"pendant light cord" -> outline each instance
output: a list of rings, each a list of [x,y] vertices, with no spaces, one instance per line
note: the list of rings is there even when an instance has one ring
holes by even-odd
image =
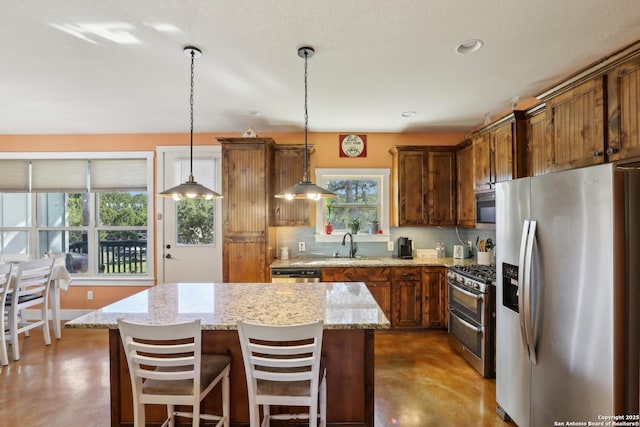
[[[308,152],[307,144],[308,122],[308,97],[307,92],[308,82],[307,84],[308,76],[308,52],[306,49],[304,52],[304,112],[304,163],[305,167],[303,181],[306,182],[310,182],[309,175]]]
[[[192,49],[190,53],[191,53],[191,64],[190,87],[190,172],[189,181],[194,181],[193,172],[193,118],[194,96],[194,68],[195,50]]]

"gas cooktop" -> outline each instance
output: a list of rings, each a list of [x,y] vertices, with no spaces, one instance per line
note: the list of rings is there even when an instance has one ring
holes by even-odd
[[[476,264],[472,265],[455,265],[449,268],[454,272],[476,281],[483,283],[490,283],[496,279],[496,266],[491,266]]]

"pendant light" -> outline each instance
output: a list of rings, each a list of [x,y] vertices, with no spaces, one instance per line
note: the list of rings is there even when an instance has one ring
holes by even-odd
[[[302,47],[298,49],[298,56],[304,59],[304,125],[304,173],[302,181],[275,195],[276,198],[283,198],[288,200],[299,199],[318,200],[325,198],[335,197],[336,195],[328,190],[314,184],[310,181],[309,176],[308,151],[307,143],[308,123],[307,94],[307,60],[315,55],[315,50],[311,47]]]
[[[223,196],[215,192],[196,182],[193,175],[193,126],[194,82],[194,59],[200,57],[202,53],[200,49],[192,46],[188,46],[184,48],[184,53],[191,57],[190,94],[190,171],[188,180],[184,183],[161,192],[158,196],[167,197],[171,197],[175,200],[179,200],[187,198],[192,199],[203,199],[208,200],[222,198]]]

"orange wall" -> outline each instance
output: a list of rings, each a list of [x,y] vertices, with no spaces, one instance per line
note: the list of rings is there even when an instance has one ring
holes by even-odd
[[[70,151],[74,152],[91,151],[155,151],[157,146],[189,145],[188,133],[182,134],[95,134],[73,135],[0,135],[0,152],[59,152]],[[395,145],[437,145],[452,146],[464,141],[464,133],[433,133],[411,134],[373,133],[367,134],[367,158],[340,158],[339,153],[339,137],[341,133],[308,133],[308,144],[314,146],[315,150],[310,160],[311,177],[314,181],[314,167],[333,168],[391,168],[392,158],[388,150]],[[71,286],[68,292],[61,292],[61,309],[96,309],[123,298],[145,288],[138,286],[88,286]],[[261,134],[260,137],[272,137],[277,144],[304,144],[304,136],[302,132]],[[238,134],[220,133],[194,133],[194,145],[218,145],[216,137],[236,137]],[[92,290],[95,295],[92,301],[87,300],[87,290]]]

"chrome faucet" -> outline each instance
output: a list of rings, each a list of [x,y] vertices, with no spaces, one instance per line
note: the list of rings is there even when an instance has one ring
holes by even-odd
[[[346,244],[346,237],[349,236],[350,240],[349,258],[354,258],[357,250],[354,245],[352,233],[348,232],[343,236],[342,243],[344,247]]]

